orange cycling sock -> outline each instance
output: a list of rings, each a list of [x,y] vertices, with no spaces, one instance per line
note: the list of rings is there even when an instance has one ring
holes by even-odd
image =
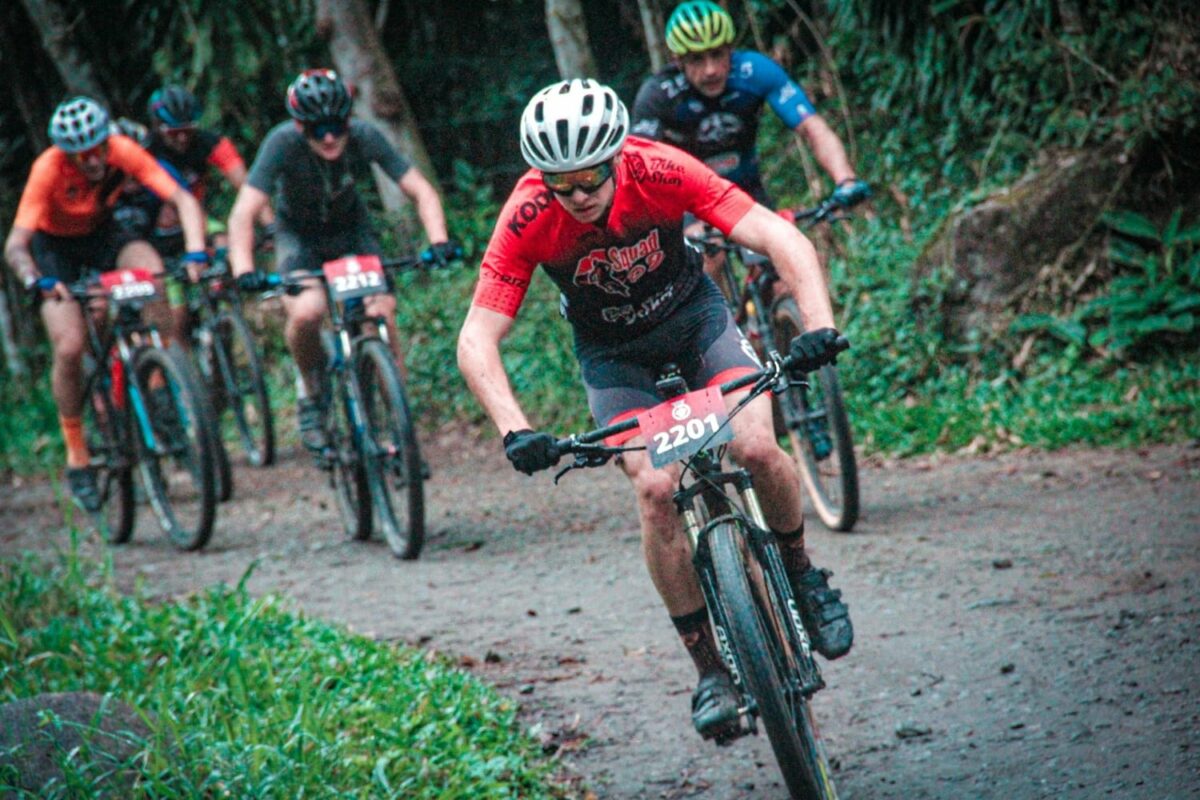
[[[90,460],[89,452],[84,437],[81,416],[67,417],[60,415],[59,420],[67,453],[67,466],[76,468],[87,466]]]

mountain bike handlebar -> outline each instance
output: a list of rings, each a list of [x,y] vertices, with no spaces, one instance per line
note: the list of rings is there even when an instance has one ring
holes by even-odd
[[[576,434],[556,441],[554,446],[559,455],[576,454],[594,458],[597,463],[586,463],[579,466],[599,466],[616,453],[639,448],[617,447],[601,444],[606,438],[638,428],[637,416],[624,421],[580,434]],[[720,391],[724,395],[753,384],[748,400],[765,392],[792,371],[796,360],[793,356],[781,356],[773,352],[766,365],[761,369],[720,385]],[[849,349],[850,344],[846,336],[839,336],[835,342],[833,355]]]

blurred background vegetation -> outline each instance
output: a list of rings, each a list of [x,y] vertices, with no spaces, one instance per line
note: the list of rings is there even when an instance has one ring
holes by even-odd
[[[739,24],[739,45],[769,52],[784,63],[849,147],[859,172],[876,189],[872,206],[833,231],[813,233],[828,263],[839,321],[855,347],[840,363],[857,440],[868,454],[893,455],[1034,445],[1121,444],[1188,439],[1200,435],[1197,314],[1200,294],[1200,16],[1194,3],[1055,0],[946,0],[922,5],[872,0],[735,0],[727,4]],[[454,342],[499,205],[523,167],[515,138],[520,110],[533,90],[558,78],[540,1],[472,0],[443,4],[393,1],[371,4],[382,40],[412,108],[446,198],[452,232],[468,246],[467,267],[454,274],[413,275],[400,290],[400,326],[413,338],[408,353],[413,399],[427,428],[483,422],[454,367]],[[284,117],[282,92],[299,68],[331,63],[310,0],[185,0],[175,3],[123,0],[100,4],[62,0],[71,31],[115,113],[141,118],[148,95],[164,81],[182,81],[206,101],[203,123],[230,135],[249,159],[267,128]],[[929,255],[933,245],[974,209],[1036,177],[1062,156],[1099,156],[1122,165],[1122,181],[1094,218],[1074,220],[1084,234],[1076,247],[1046,252],[1037,274],[980,321],[962,327],[963,275]],[[9,221],[50,111],[66,91],[50,54],[21,2],[0,7],[0,215]],[[536,280],[506,352],[515,387],[537,424],[562,430],[588,424],[566,325],[557,316],[554,288],[543,276]],[[60,461],[42,354],[33,381],[1,377],[0,468],[25,472]],[[649,64],[636,0],[598,0],[585,4],[588,33],[601,77],[630,102]],[[781,205],[812,205],[831,189],[805,151],[768,111],[759,140],[769,188]],[[269,310],[263,313],[265,344],[286,399],[286,358]],[[214,208],[228,208],[229,192],[217,192]],[[994,237],[1020,237],[1020,231],[996,229]],[[421,245],[392,239],[397,251]]]

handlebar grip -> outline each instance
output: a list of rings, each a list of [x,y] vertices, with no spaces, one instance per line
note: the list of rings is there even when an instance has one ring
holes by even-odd
[[[849,349],[851,345],[847,337],[843,335],[839,335],[837,339],[835,340],[834,345],[835,352],[839,353]]]

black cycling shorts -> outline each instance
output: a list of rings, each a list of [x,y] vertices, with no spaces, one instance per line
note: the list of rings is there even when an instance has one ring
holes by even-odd
[[[41,275],[56,278],[65,283],[72,283],[89,274],[115,269],[118,255],[123,246],[134,239],[124,235],[113,225],[105,223],[88,235],[76,237],[55,236],[38,230],[34,233],[31,243],[31,253]]]
[[[655,384],[665,363],[675,363],[691,390],[723,383],[758,369],[762,366],[751,345],[737,326],[725,298],[713,282],[706,277],[683,306],[651,331],[639,337],[615,344],[590,342],[577,334],[574,350],[579,361],[591,411],[598,423],[603,426],[622,421],[662,402],[656,391]],[[612,439],[612,443],[626,440],[638,434],[636,430]]]
[[[279,226],[275,236],[275,257],[278,273],[285,275],[296,270],[319,272],[325,262],[346,256],[368,254],[383,255],[378,239],[366,221],[348,229],[319,235],[303,235]]]

